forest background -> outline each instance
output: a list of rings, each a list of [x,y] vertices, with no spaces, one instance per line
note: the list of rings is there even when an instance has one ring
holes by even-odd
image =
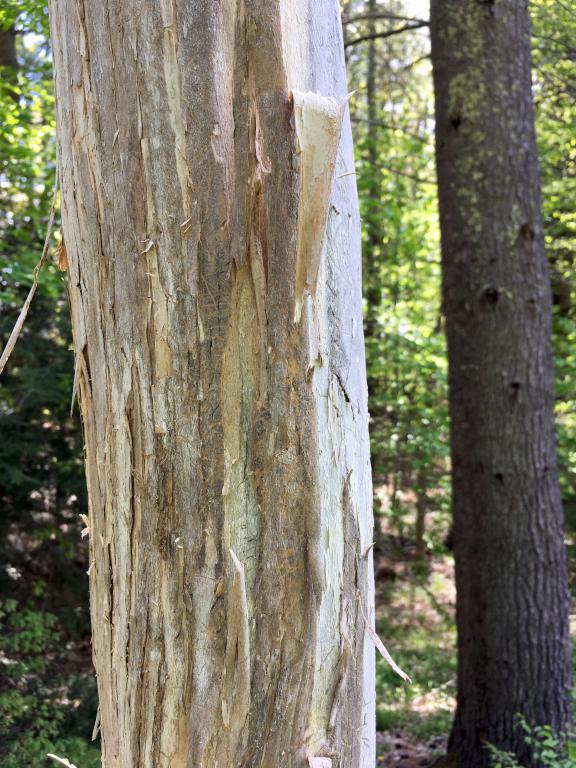
[[[455,645],[453,568],[450,550],[450,503],[446,357],[440,290],[440,257],[434,153],[434,109],[426,3],[389,0],[351,0],[341,3],[356,147],[356,170],[363,224],[363,273],[372,455],[378,534],[375,550],[379,631],[414,683],[408,687],[379,661],[377,679],[380,764],[427,760],[442,752],[455,705]],[[64,755],[81,768],[99,766],[98,742],[90,743],[97,708],[96,689],[91,665],[86,544],[80,538],[86,501],[79,416],[71,407],[73,363],[63,260],[56,231],[51,254],[21,338],[0,383],[0,764],[6,768],[47,765],[46,752]],[[557,431],[572,583],[576,575],[576,389],[576,319],[574,263],[576,252],[576,9],[564,0],[535,0],[533,4],[533,82],[542,177],[545,228],[553,291]],[[48,223],[55,172],[54,107],[47,10],[41,0],[5,1],[0,7],[0,340],[5,344],[30,287]]]

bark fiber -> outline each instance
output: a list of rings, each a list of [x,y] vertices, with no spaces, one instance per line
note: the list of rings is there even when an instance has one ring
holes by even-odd
[[[94,661],[98,682],[104,768],[303,767],[315,756],[334,768],[374,765],[374,651],[362,615],[373,621],[371,490],[361,307],[359,223],[354,176],[349,121],[339,108],[347,94],[337,0],[51,0],[50,9],[56,79],[58,143],[78,395],[83,423],[90,508],[90,586]]]

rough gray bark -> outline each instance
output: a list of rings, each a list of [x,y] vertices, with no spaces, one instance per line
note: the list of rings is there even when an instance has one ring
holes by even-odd
[[[374,765],[374,653],[363,619],[373,620],[371,492],[360,288],[360,242],[349,123],[345,118],[340,141],[341,104],[347,93],[337,0],[52,0],[50,7],[55,67],[63,229],[67,251],[78,392],[84,429],[90,510],[90,582],[94,661],[98,679],[104,767],[127,768],[333,765],[344,768]]]
[[[530,765],[529,752],[513,723],[516,713],[523,713],[529,721],[565,729],[569,719],[570,654],[566,562],[555,444],[550,290],[540,209],[538,165],[531,94],[529,14],[526,1],[432,0],[431,7],[432,55],[436,95],[437,151],[443,262],[443,293],[448,343],[453,479],[454,545],[456,563],[458,644],[458,706],[449,746],[459,765],[469,768],[488,765],[485,741],[515,752]]]

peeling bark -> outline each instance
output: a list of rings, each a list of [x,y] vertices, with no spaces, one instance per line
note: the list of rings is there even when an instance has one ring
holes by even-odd
[[[329,765],[340,768],[374,765],[374,654],[363,617],[373,620],[371,492],[361,308],[359,219],[353,176],[338,177],[352,168],[350,125],[339,107],[347,96],[337,0],[126,1],[52,0],[50,7],[55,67],[63,217],[76,362],[76,379],[84,430],[90,511],[90,586],[94,660],[98,682],[104,767],[129,768]]]
[[[305,291],[315,296],[319,268],[330,204],[335,163],[339,145],[342,119],[345,103],[340,108],[333,98],[295,91],[291,94],[293,102],[297,144],[299,159],[300,193],[298,217],[298,239],[296,269],[296,290],[295,323],[300,321]]]

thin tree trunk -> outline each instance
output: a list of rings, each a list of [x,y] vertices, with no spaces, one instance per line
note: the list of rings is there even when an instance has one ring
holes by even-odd
[[[415,533],[415,551],[414,556],[416,561],[423,562],[426,557],[426,543],[425,539],[426,529],[426,518],[428,510],[428,501],[427,490],[428,480],[425,470],[419,470],[416,480],[416,510]]]
[[[377,59],[377,41],[373,39],[368,42],[368,58],[366,78],[366,90],[368,122],[367,127],[367,153],[371,171],[369,190],[369,198],[370,212],[366,219],[366,231],[367,239],[364,258],[366,309],[364,325],[367,345],[376,345],[378,333],[378,318],[382,297],[380,273],[381,252],[382,244],[380,217],[380,187],[377,168],[378,156],[377,96],[376,81]],[[369,379],[369,392],[372,397],[378,386],[378,381]],[[368,13],[374,13],[376,9],[376,0],[368,0]],[[368,26],[370,32],[374,32],[376,25],[372,19]]]
[[[458,706],[449,746],[461,767],[488,766],[487,741],[516,752],[524,762],[531,759],[513,720],[518,712],[532,722],[566,728],[569,718],[570,654],[566,562],[555,444],[550,291],[540,210],[538,166],[531,95],[529,14],[526,1],[433,0],[431,6],[432,54],[436,95],[437,151],[443,261],[443,293],[448,343],[453,479],[454,547],[456,561],[458,645]]]
[[[13,25],[5,29],[0,29],[0,67],[7,67],[13,70],[18,70],[18,63],[16,49],[16,31]]]
[[[67,250],[78,391],[84,428],[90,511],[90,583],[94,662],[98,678],[104,768],[282,766],[302,768],[313,756],[324,756],[333,768],[374,765],[374,654],[363,618],[373,621],[371,493],[360,288],[360,242],[349,121],[339,131],[347,89],[337,0],[198,0],[52,1],[50,6],[55,67],[64,236]]]
[[[0,63],[2,83],[4,87],[17,103],[21,95],[15,91],[18,81],[18,72],[19,66],[17,56],[16,39],[17,33],[14,25],[4,29],[0,29]]]

